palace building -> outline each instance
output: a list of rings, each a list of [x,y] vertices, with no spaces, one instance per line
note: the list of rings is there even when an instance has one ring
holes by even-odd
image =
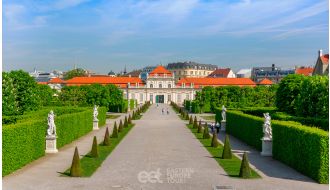
[[[193,100],[197,91],[201,91],[204,86],[227,86],[231,85],[240,86],[256,86],[255,82],[248,78],[181,78],[177,83],[175,79],[175,74],[171,72],[162,66],[157,66],[154,70],[146,74],[146,79],[144,80],[138,77],[108,77],[104,76],[86,77],[75,77],[66,81],[54,79],[49,85],[52,87],[56,87],[57,91],[60,87],[67,86],[75,86],[97,84],[105,85],[109,84],[113,84],[123,90],[124,98],[137,100],[138,105],[148,101],[155,103],[169,103],[172,101],[178,104],[182,104],[186,100]]]

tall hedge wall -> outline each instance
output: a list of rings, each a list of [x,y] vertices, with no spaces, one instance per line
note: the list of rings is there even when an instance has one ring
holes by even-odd
[[[278,160],[286,164],[300,172],[312,178],[320,183],[328,183],[329,173],[328,167],[329,163],[329,133],[320,129],[306,126],[299,123],[291,121],[284,121],[272,120],[273,148],[273,157]],[[226,132],[232,135],[261,151],[262,145],[261,139],[263,135],[262,128],[264,118],[246,114],[239,111],[227,111],[227,125]],[[216,118],[221,117],[221,109],[216,109]]]
[[[300,172],[312,178],[320,183],[329,183],[329,136],[328,132],[322,131],[322,130],[301,125],[297,123],[285,121],[277,121],[272,121],[273,137],[273,157],[278,160],[279,160],[295,169]]]
[[[227,120],[226,125],[226,132],[234,136],[243,141],[249,145],[254,147],[258,150],[262,150],[262,143],[260,139],[263,137],[263,118],[246,114],[243,113],[239,111],[227,111],[226,120]],[[221,118],[221,109],[217,109],[218,114]]]
[[[2,159],[3,165],[2,176],[7,175],[29,163],[41,157],[45,154],[45,138],[47,126],[47,112],[41,109],[40,113],[34,112],[40,117],[28,117],[24,120],[20,120],[16,124],[4,125],[3,124],[2,133],[3,142],[2,140],[3,154]],[[72,108],[64,107],[62,108],[55,108],[54,111],[55,115],[59,114],[55,118],[55,122],[57,129],[57,133],[58,137],[57,142],[57,147],[59,148],[82,136],[92,130],[92,108]],[[99,125],[101,126],[105,124],[106,108],[99,108]],[[72,112],[73,109],[75,113]]]

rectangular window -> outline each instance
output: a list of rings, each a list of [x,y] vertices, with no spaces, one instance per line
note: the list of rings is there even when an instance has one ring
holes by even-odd
[[[144,93],[140,93],[140,100],[141,104],[144,100],[143,97],[144,99],[143,94]]]
[[[150,100],[152,104],[153,101],[153,94],[150,94]]]
[[[168,94],[168,99],[169,103],[171,100],[171,96],[172,95]]]

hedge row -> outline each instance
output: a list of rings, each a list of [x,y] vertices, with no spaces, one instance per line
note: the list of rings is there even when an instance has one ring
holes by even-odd
[[[278,110],[274,107],[267,107],[255,108],[251,107],[249,108],[245,108],[239,109],[242,111],[247,114],[255,115],[256,116],[263,117],[263,113],[269,112],[273,120],[291,121],[295,121],[307,126],[316,127],[322,129],[326,131],[329,131],[329,120],[328,118],[324,118],[306,117],[299,117],[287,114],[287,113],[282,112],[278,112]]]
[[[3,147],[3,155],[2,159],[3,165],[2,176],[5,176],[31,162],[41,157],[45,154],[45,137],[47,126],[47,113],[43,110],[35,114],[40,116],[39,118],[31,117],[16,123],[17,124],[4,125],[2,129],[2,135],[3,139],[2,143]],[[92,130],[92,108],[71,108],[65,107],[63,108],[55,108],[54,112],[56,116],[55,121],[58,136],[57,143],[57,147],[59,148],[71,142]],[[105,124],[105,116],[106,108],[99,108],[99,125],[101,126]],[[73,109],[77,113],[63,114],[66,112],[71,112]]]
[[[328,133],[319,129],[304,126],[297,123],[285,121],[272,121],[273,137],[273,157],[278,160],[279,160],[295,169],[300,172],[312,178],[320,183],[329,183],[329,138]]]
[[[300,172],[312,178],[320,183],[328,183],[329,174],[328,167],[329,158],[328,141],[329,141],[328,132],[326,132],[317,128],[308,127],[296,122],[290,121],[282,121],[272,120],[273,148],[273,157],[279,160]],[[263,135],[262,128],[264,118],[246,114],[239,111],[227,111],[227,125],[226,132],[234,136],[261,151],[262,145],[261,139]],[[221,115],[221,109],[216,109],[217,116]]]
[[[249,145],[254,147],[258,150],[262,150],[262,143],[260,139],[263,137],[263,131],[262,127],[264,122],[263,118],[258,117],[256,116],[245,114],[239,111],[227,111],[226,114],[226,132],[238,138],[243,141]],[[221,118],[221,109],[217,109],[216,111]]]

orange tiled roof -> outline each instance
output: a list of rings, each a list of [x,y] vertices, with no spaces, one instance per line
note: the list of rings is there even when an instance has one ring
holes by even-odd
[[[202,86],[227,86],[231,85],[242,86],[254,86],[257,84],[254,82],[249,78],[183,78],[178,81],[178,85],[182,86],[182,83],[185,83],[186,86],[192,85],[190,84],[193,83],[195,88],[198,88]]]
[[[217,69],[214,71],[209,75],[207,76],[210,77],[222,77],[227,78],[230,71],[230,68],[225,68],[227,69]]]
[[[271,85],[274,83],[272,81],[267,78],[265,78],[258,83],[260,85]]]
[[[329,63],[329,54],[324,54],[326,55],[323,55],[320,57],[323,64],[324,64],[328,65]]]
[[[46,85],[49,83],[45,82],[37,82],[37,84],[41,84]]]
[[[160,65],[161,66],[157,66],[153,71],[148,74],[151,76],[156,76],[156,75],[160,76],[169,75],[167,76],[172,76],[172,73],[168,70],[162,66]]]
[[[60,84],[65,83],[67,82],[57,77],[56,78],[52,78],[49,82],[48,80],[48,83],[54,83],[52,84],[56,83],[54,84]]]
[[[296,74],[302,74],[306,76],[311,76],[313,72],[314,68],[310,67],[305,67],[307,68],[303,67],[300,67],[302,68],[297,68],[295,71]]]
[[[131,84],[131,86],[135,86],[136,83],[139,83],[139,86],[142,82],[142,80],[140,78],[136,77],[75,77],[66,81],[67,85],[70,86],[77,85],[75,86],[90,84],[114,84],[118,86],[119,87],[123,88],[127,86],[127,82]]]

